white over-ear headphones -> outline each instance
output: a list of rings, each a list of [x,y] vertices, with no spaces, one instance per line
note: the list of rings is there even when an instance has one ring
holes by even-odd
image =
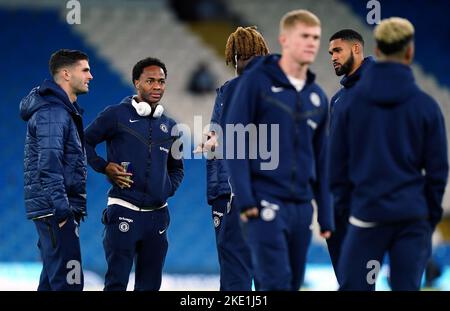
[[[132,104],[138,114],[138,115],[146,117],[151,115],[153,118],[157,118],[161,117],[164,111],[164,107],[158,103],[154,110],[152,115],[152,108],[151,107],[147,102],[137,102],[134,96],[132,99]]]

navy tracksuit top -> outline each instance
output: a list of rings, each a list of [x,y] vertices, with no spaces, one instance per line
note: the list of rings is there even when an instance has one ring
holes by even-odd
[[[256,159],[250,159],[247,147],[245,159],[237,159],[236,150],[236,144],[234,150],[234,159],[227,159],[227,164],[230,170],[233,190],[236,194],[236,201],[238,208],[245,209],[257,206],[256,194],[261,195],[267,194],[288,202],[308,202],[315,198],[318,205],[318,220],[322,230],[333,230],[332,212],[330,206],[330,194],[328,190],[327,161],[328,102],[325,93],[314,81],[316,76],[308,70],[307,79],[304,87],[299,93],[292,85],[278,64],[280,55],[269,55],[248,71],[244,73],[233,95],[227,112],[224,117],[227,124],[253,124],[257,126],[268,123],[267,150],[271,150],[272,143],[270,125],[276,123],[279,127],[279,137],[274,138],[279,142],[279,165],[273,170],[261,170],[261,163],[270,161],[262,159],[258,151]]]
[[[131,163],[132,178],[134,182],[131,187],[122,189],[114,184],[109,191],[109,196],[122,199],[137,206],[148,207],[155,207],[164,205],[167,199],[173,195],[180,184],[184,176],[182,159],[177,159],[172,156],[171,147],[178,135],[176,130],[172,131],[175,121],[164,115],[158,118],[139,116],[131,103],[132,96],[127,96],[120,104],[107,107],[85,130],[87,161],[97,172],[104,173],[108,162],[120,163],[125,161]],[[95,152],[95,146],[103,141],[107,142],[107,161]]]
[[[411,68],[402,64],[390,62],[379,62],[367,70],[361,80],[355,88],[353,97],[333,119],[333,127],[330,144],[330,181],[333,194],[339,197],[349,196],[351,201],[350,211],[353,216],[361,220],[369,222],[389,223],[422,219],[429,219],[433,226],[440,220],[442,213],[441,203],[446,184],[448,172],[447,144],[444,120],[438,104],[428,95],[419,88],[415,82]]]
[[[352,74],[341,79],[340,83],[343,87],[331,98],[330,103],[330,133],[334,132],[333,131],[334,122],[333,121],[335,117],[349,102],[355,98],[355,87],[367,70],[375,63],[375,59],[371,56],[367,56],[363,61],[358,69]],[[350,206],[349,197],[333,196],[333,207],[335,211],[335,214],[347,215]]]

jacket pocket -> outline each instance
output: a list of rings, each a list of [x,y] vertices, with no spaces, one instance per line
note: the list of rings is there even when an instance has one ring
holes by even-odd
[[[43,219],[43,220],[47,227],[51,241],[51,243],[54,250],[56,247],[56,237],[50,221],[47,217]]]

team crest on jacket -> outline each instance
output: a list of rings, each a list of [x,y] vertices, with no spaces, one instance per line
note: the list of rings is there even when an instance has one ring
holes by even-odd
[[[165,124],[161,124],[160,127],[161,131],[164,131],[162,132],[167,133],[168,131],[168,129],[166,125]]]
[[[124,222],[120,222],[119,225],[119,229],[120,231],[125,233],[125,232],[129,231],[129,225],[128,223],[123,221]]]
[[[215,229],[216,228],[219,227],[220,223],[220,218],[218,216],[214,216],[213,220],[214,224]]]
[[[318,94],[314,92],[313,91],[310,95],[310,99],[313,105],[317,107],[319,107],[321,103],[320,100],[320,98]]]

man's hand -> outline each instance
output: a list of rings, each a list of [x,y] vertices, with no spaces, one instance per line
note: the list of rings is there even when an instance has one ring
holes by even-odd
[[[253,208],[248,209],[240,213],[240,217],[242,222],[246,223],[247,222],[249,218],[255,218],[259,216],[259,211],[257,207],[253,207]]]
[[[196,149],[194,150],[194,154],[198,153],[209,152],[214,152],[216,147],[218,146],[217,137],[214,131],[210,131],[209,133],[203,135],[207,136],[208,139],[203,144],[203,142],[197,145]]]
[[[62,222],[58,224],[59,228],[61,228],[66,224],[67,220],[67,217],[66,219],[62,221]]]
[[[323,231],[325,232],[321,232],[320,235],[322,237],[326,239],[329,239],[331,236],[331,231]]]
[[[133,182],[131,179],[132,174],[130,173],[125,172],[124,168],[120,165],[116,163],[111,162],[109,162],[105,169],[105,173],[108,177],[111,180],[122,189],[125,188],[130,188]]]

